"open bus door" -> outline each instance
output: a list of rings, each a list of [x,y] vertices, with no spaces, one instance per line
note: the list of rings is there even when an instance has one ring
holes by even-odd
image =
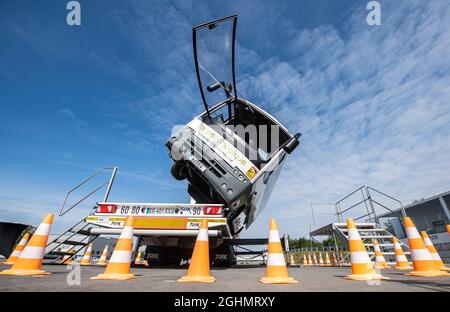
[[[233,115],[231,111],[232,107],[231,100],[237,97],[235,74],[235,34],[236,30],[237,16],[233,15],[199,25],[193,28],[193,43],[195,64],[198,82],[201,95],[207,113],[209,116],[212,107],[217,104],[225,101],[229,101],[229,116]]]

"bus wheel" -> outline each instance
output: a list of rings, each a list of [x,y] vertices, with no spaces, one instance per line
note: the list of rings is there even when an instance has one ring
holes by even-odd
[[[177,180],[183,180],[187,178],[186,166],[183,162],[179,161],[178,161],[174,163],[171,168],[171,173],[173,177]]]

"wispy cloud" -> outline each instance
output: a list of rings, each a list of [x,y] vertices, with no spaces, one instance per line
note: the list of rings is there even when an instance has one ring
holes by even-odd
[[[349,17],[340,31],[335,25],[324,25],[311,29],[297,28],[293,22],[282,18],[289,8],[284,5],[272,5],[267,7],[245,3],[225,8],[240,13],[237,48],[238,90],[247,98],[271,112],[292,130],[303,132],[302,146],[290,157],[268,206],[262,216],[250,229],[247,235],[264,234],[266,218],[277,217],[284,230],[294,235],[306,235],[310,221],[310,202],[334,201],[362,184],[374,185],[406,201],[444,191],[450,180],[448,172],[450,153],[450,131],[447,126],[450,122],[449,89],[449,62],[442,57],[449,51],[449,5],[442,1],[401,1],[383,3],[383,23],[381,27],[369,27],[366,23],[366,7],[359,2],[344,15]],[[142,97],[127,104],[131,111],[137,112],[160,131],[167,131],[175,124],[189,121],[201,108],[192,62],[190,27],[199,20],[191,21],[189,12],[197,8],[205,19],[216,17],[214,10],[208,6],[197,7],[192,3],[170,5],[162,1],[157,6],[143,2],[133,4],[133,21],[119,14],[118,19],[149,61],[159,59],[159,65],[151,71],[154,78]],[[279,18],[265,19],[266,24],[256,32],[251,30],[256,18],[278,13]],[[259,42],[256,49],[247,44],[248,39]],[[323,207],[328,221],[332,219],[328,208]],[[173,40],[166,40],[168,33]],[[280,36],[284,40],[273,40]],[[133,132],[132,137],[141,136]]]
[[[396,2],[383,2],[383,25],[375,29],[365,25],[365,11],[358,7],[346,25],[348,32],[345,37],[329,24],[315,29],[292,31],[298,34],[288,43],[290,54],[288,59],[261,60],[260,69],[240,83],[249,98],[263,105],[288,124],[291,129],[304,132],[302,146],[289,159],[263,218],[256,223],[261,224],[270,216],[278,216],[286,232],[305,235],[311,222],[310,202],[335,201],[362,184],[372,185],[398,197],[406,202],[448,190],[450,183],[450,104],[450,61],[445,56],[450,47],[450,6],[446,1],[400,1]],[[333,207],[320,207],[321,212],[333,213]],[[261,233],[257,226],[250,229],[250,233]],[[328,215],[320,221],[331,221],[334,216]]]
[[[194,24],[231,13],[239,13],[237,40],[237,69],[238,89],[246,98],[271,112],[291,130],[303,132],[302,145],[289,158],[266,210],[250,229],[247,235],[266,235],[266,219],[276,216],[283,231],[295,236],[308,233],[311,202],[334,201],[362,184],[368,184],[392,194],[406,202],[447,190],[450,183],[450,61],[446,56],[450,50],[450,3],[446,1],[382,1],[382,26],[370,28],[366,23],[365,1],[358,1],[346,12],[340,12],[344,25],[326,24],[307,29],[291,17],[287,18],[291,6],[285,3],[248,1],[228,2],[220,6],[204,2],[179,0],[170,3],[163,1],[138,1],[118,5],[103,15],[118,35],[95,44],[104,33],[102,28],[90,28],[90,34],[84,33],[85,26],[66,38],[67,27],[58,20],[45,23],[34,19],[20,24],[9,19],[2,19],[8,34],[28,46],[51,66],[55,61],[69,71],[74,69],[63,66],[72,60],[109,74],[92,81],[86,77],[96,72],[84,72],[80,79],[92,85],[101,82],[87,100],[86,106],[74,107],[64,103],[54,115],[72,122],[85,120],[90,125],[77,132],[89,144],[79,149],[60,148],[57,160],[49,151],[48,162],[58,162],[65,153],[71,162],[82,163],[88,153],[100,150],[119,155],[114,161],[126,155],[133,161],[136,154],[147,157],[164,148],[163,143],[173,125],[185,123],[203,109],[197,85],[192,55],[191,28]],[[59,206],[61,197],[53,198],[55,191],[26,193],[20,188],[11,189],[3,188],[1,208],[3,216],[30,214],[25,220],[38,220],[42,211]],[[168,172],[140,172],[124,169],[120,174],[136,185],[145,184],[144,195],[186,193],[183,185],[174,183]],[[82,108],[91,111],[93,102],[103,102],[92,115],[82,114]],[[120,82],[104,91],[103,82],[112,77]],[[94,169],[101,156],[97,154],[85,166]],[[90,49],[77,50],[79,42],[89,42]],[[314,11],[327,10],[323,0]],[[115,50],[117,37],[123,47]],[[321,207],[321,211],[328,214],[331,208]],[[5,67],[4,72],[11,74],[14,69]],[[119,196],[131,198],[124,190]],[[19,14],[20,20],[27,20],[28,16]],[[162,160],[162,154],[158,154],[156,162]],[[84,91],[81,83],[76,90]],[[59,195],[65,192],[56,188]],[[330,220],[333,215],[323,215]]]
[[[75,124],[79,126],[86,126],[87,124],[86,122],[78,118],[73,111],[69,108],[65,107],[58,110],[57,112],[59,115],[67,120],[69,120]]]

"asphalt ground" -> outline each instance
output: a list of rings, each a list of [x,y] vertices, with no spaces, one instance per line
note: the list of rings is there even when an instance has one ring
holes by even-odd
[[[413,277],[402,275],[406,272],[394,270],[383,270],[382,274],[392,279],[388,281],[375,282],[357,281],[350,281],[343,278],[352,270],[348,267],[311,267],[289,266],[289,275],[298,280],[299,284],[263,284],[257,281],[265,275],[265,268],[261,266],[240,266],[229,268],[212,268],[211,273],[217,280],[214,284],[192,283],[177,283],[177,279],[186,273],[186,268],[140,268],[134,267],[130,270],[136,275],[136,279],[125,281],[110,281],[90,280],[89,278],[103,272],[105,267],[91,266],[81,266],[77,280],[75,271],[71,273],[66,266],[56,265],[44,265],[43,269],[53,274],[49,275],[28,277],[0,275],[0,292],[17,291],[35,291],[39,292],[52,291],[87,291],[91,292],[114,291],[140,291],[163,292],[200,292],[204,291],[221,292],[233,292],[242,291],[259,292],[263,291],[278,292],[298,292],[325,291],[350,292],[354,291],[369,292],[450,292],[450,277]],[[10,268],[5,265],[0,265],[0,269]],[[72,284],[79,279],[80,285]]]

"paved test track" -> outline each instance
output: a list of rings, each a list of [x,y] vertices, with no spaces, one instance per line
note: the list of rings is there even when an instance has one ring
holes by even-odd
[[[158,291],[163,292],[178,291],[182,292],[187,291],[218,291],[222,292],[245,291],[255,292],[262,291],[352,291],[384,292],[393,291],[441,291],[450,292],[450,277],[436,277],[432,278],[403,276],[403,272],[395,270],[382,270],[384,275],[392,279],[388,281],[382,281],[380,285],[370,285],[366,282],[350,281],[343,279],[352,270],[348,267],[289,267],[289,274],[298,280],[299,284],[281,285],[274,285],[262,284],[257,281],[265,274],[265,267],[249,267],[243,266],[224,269],[211,269],[212,274],[218,280],[213,284],[176,283],[176,279],[180,277],[186,273],[186,268],[132,268],[132,273],[137,274],[137,279],[126,281],[97,281],[88,279],[104,271],[104,267],[81,267],[81,286],[69,286],[66,281],[68,271],[65,266],[53,265],[44,265],[43,268],[54,274],[37,277],[28,277],[0,275],[0,292],[15,291]],[[1,271],[10,266],[0,265]]]

